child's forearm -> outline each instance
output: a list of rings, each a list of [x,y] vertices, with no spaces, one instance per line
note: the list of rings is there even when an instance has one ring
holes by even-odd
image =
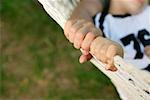
[[[100,1],[101,0],[81,0],[81,1],[78,5],[73,12],[71,16],[71,19],[82,19],[91,20],[92,22],[92,16],[94,16],[97,12],[102,11],[102,5]]]

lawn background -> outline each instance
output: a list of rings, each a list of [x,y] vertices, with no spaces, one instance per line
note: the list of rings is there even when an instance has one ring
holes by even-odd
[[[36,100],[60,99],[66,100],[79,99],[90,99],[115,100],[119,98],[115,89],[109,79],[89,62],[82,64],[78,63],[78,58],[81,53],[73,47],[63,35],[63,31],[60,26],[55,23],[46,13],[38,2],[37,0],[1,0],[0,3],[0,65],[0,99],[7,100]]]

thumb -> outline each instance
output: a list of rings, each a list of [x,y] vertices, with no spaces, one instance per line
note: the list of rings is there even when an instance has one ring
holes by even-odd
[[[117,71],[117,69],[114,64],[114,60],[112,59],[111,59],[107,60],[107,62],[106,69],[112,71]]]
[[[91,59],[92,57],[92,55],[91,54],[85,55],[82,54],[79,59],[79,62],[82,63],[83,63]]]

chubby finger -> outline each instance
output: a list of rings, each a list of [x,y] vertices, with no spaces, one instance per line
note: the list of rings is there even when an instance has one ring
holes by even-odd
[[[105,43],[100,47],[98,49],[99,51],[98,56],[99,60],[100,60],[104,63],[106,63],[108,58],[107,59],[106,53],[108,48],[106,44]]]
[[[65,32],[64,33],[65,37],[69,40],[69,34]]]
[[[81,46],[82,48],[83,49],[89,51],[90,47],[91,44],[93,40],[97,37],[102,35],[101,31],[98,29],[94,27],[93,28],[91,23],[90,23],[88,24],[87,25],[87,26],[91,26],[91,29],[90,30],[85,37]]]
[[[117,56],[117,47],[114,45],[110,45],[107,50],[106,56],[109,58],[113,58],[116,54]]]
[[[112,45],[110,45],[107,50],[106,55],[107,59],[107,63],[110,67],[113,66],[114,66],[114,56],[117,55],[117,50],[116,46]],[[111,67],[110,69],[112,69]]]
[[[65,24],[64,29],[64,33],[67,39],[69,39],[70,27],[71,29],[72,25],[77,21],[73,20],[68,20]]]
[[[99,37],[101,36],[97,37],[95,38],[97,39],[94,39],[90,46],[90,52],[91,54],[97,56],[95,55],[100,53],[98,53],[99,51],[99,48],[103,47],[103,42],[100,41],[104,40],[102,38],[104,37]],[[98,51],[97,51],[97,50],[98,50]]]
[[[91,59],[92,57],[92,55],[90,54],[86,55],[81,55],[79,59],[79,62],[82,63],[83,63]]]
[[[78,31],[82,26],[83,28],[84,20],[78,20],[80,21],[76,21],[76,23],[74,23],[70,29],[69,38],[69,40],[72,44],[74,42],[74,38],[77,31]]]
[[[69,31],[68,33],[69,30],[68,30],[71,25],[71,21],[67,21],[65,24],[64,29],[64,34],[68,40],[69,38],[69,33],[68,35]]]
[[[78,49],[80,48],[83,40],[85,36],[88,32],[89,30],[85,27],[87,26],[84,26],[80,28],[79,31],[76,32],[74,39],[74,47]]]
[[[96,45],[96,40],[95,42],[96,38],[95,41],[94,39],[90,46],[90,53],[93,55],[95,55],[95,51],[97,46]]]
[[[89,53],[90,52],[83,49],[81,49],[82,54],[84,55],[88,55]]]
[[[97,36],[97,35],[91,32],[87,33],[87,34],[84,39],[82,43],[81,48],[85,50],[85,51],[89,51],[90,47],[90,46],[92,42]]]

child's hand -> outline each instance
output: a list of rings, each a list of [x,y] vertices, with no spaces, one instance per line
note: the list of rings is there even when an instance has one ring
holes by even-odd
[[[70,42],[74,44],[74,47],[78,49],[81,48],[82,48],[84,52],[83,53],[87,55],[88,53],[89,55],[89,52],[90,46],[93,40],[98,36],[102,34],[102,32],[94,26],[94,25],[91,21],[82,19],[78,19],[74,20],[71,19],[67,21],[65,25],[64,32],[64,33],[66,37]]]
[[[106,69],[108,69],[112,71],[113,71],[117,70],[115,66],[114,67],[114,62],[113,60],[114,56],[118,55],[122,57],[123,57],[123,50],[121,46],[117,43],[108,39],[104,38],[99,36],[99,37],[96,38],[92,43],[90,47],[90,53],[95,56],[98,60],[102,61],[102,62],[107,64]]]
[[[144,49],[145,54],[149,57],[147,58],[150,58],[150,46],[146,46]]]

